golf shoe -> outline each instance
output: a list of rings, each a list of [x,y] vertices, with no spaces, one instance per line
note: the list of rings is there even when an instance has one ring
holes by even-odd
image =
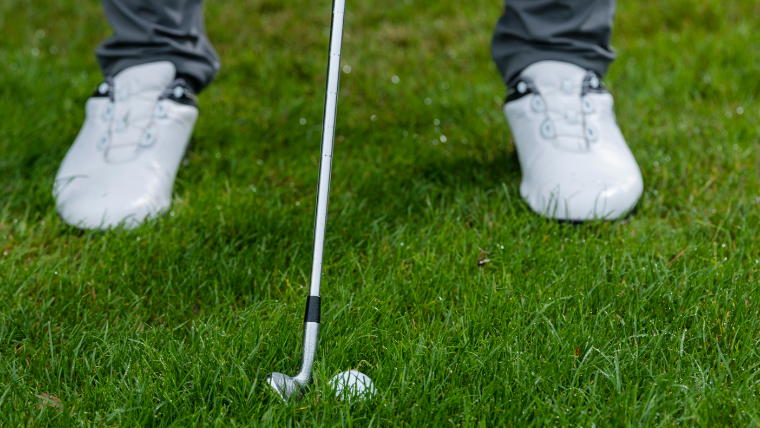
[[[134,228],[146,219],[164,212],[169,208],[174,180],[198,115],[197,100],[185,80],[175,78],[175,67],[171,62],[161,61],[130,67],[101,83],[86,104],[86,117],[80,132],[65,157],[56,176],[53,191],[59,215],[68,224],[85,229],[107,229],[122,225],[127,228]]]
[[[613,108],[613,98],[595,73],[571,64],[557,61],[540,61],[526,68],[513,86],[509,88],[506,102],[503,108],[513,135],[522,172],[520,193],[532,210],[541,215],[558,220],[581,221],[596,219],[614,220],[623,217],[634,208],[643,191],[643,182],[640,170],[617,124]]]

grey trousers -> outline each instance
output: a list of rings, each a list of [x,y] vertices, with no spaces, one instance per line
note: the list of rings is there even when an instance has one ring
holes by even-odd
[[[523,69],[535,62],[543,60],[558,60],[575,64],[603,76],[616,55],[609,46],[615,9],[615,0],[505,0],[505,12],[496,24],[491,47],[492,55],[507,85],[511,85]],[[220,67],[220,61],[206,35],[202,11],[202,0],[102,0],[106,15],[115,33],[96,49],[96,55],[104,76],[111,76],[128,67],[159,60],[170,60],[177,68],[179,77],[183,77],[199,92],[213,80]]]
[[[101,0],[107,18],[114,31],[113,36],[102,42],[96,50],[96,56],[102,72],[104,76],[113,76],[124,69],[136,65],[163,60],[171,61],[177,69],[177,76],[185,79],[197,93],[211,82],[220,68],[220,60],[207,38],[202,10],[202,0]]]
[[[500,71],[507,86],[512,86],[522,70],[535,62],[545,60],[554,60],[568,62],[595,72],[602,77],[616,56],[610,46],[610,41],[615,10],[615,0],[505,0],[505,12],[496,24],[491,47],[492,56]]]

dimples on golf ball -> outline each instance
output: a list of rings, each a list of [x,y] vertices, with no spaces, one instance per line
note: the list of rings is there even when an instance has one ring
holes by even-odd
[[[339,373],[329,381],[330,387],[336,391],[336,398],[342,399],[347,396],[350,403],[352,397],[362,399],[368,399],[373,397],[377,391],[371,379],[361,372],[354,370],[350,370]]]

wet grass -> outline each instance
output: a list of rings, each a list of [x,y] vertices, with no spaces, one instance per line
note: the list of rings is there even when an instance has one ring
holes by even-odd
[[[51,191],[53,175],[83,121],[83,104],[100,79],[92,49],[110,31],[97,2],[7,0],[0,3],[0,337],[0,426],[422,426],[757,426],[760,419],[758,341],[760,290],[759,239],[760,57],[760,3],[737,2],[669,0],[619,3],[614,41],[619,57],[606,81],[615,96],[619,122],[643,170],[646,188],[637,215],[628,222],[562,225],[533,216],[518,196],[519,168],[499,105],[505,91],[489,55],[490,32],[501,8],[499,1],[377,1],[350,3],[347,17],[341,93],[323,288],[323,320],[314,388],[302,403],[280,404],[261,382],[268,371],[297,371],[304,297],[308,281],[330,5],[273,0],[208,3],[206,21],[225,68],[201,97],[201,116],[177,182],[172,213],[133,231],[83,232],[64,226],[56,216]],[[380,392],[377,400],[353,408],[327,395],[326,379],[352,367],[373,378]]]

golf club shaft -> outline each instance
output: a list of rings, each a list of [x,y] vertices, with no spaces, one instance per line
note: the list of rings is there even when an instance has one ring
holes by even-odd
[[[313,257],[310,291],[307,301],[304,323],[303,349],[302,364],[299,373],[293,378],[283,374],[274,372],[267,375],[267,382],[285,401],[295,396],[298,398],[311,380],[312,366],[315,358],[320,319],[320,311],[321,307],[319,294],[321,281],[324,242],[329,196],[329,190],[337,108],[337,101],[340,67],[340,61],[345,5],[345,0],[333,0],[329,50],[328,68],[325,98],[317,199],[314,234]]]
[[[323,122],[321,154],[319,165],[319,173],[317,203],[316,207],[313,254],[310,293],[307,303],[305,318],[303,352],[301,370],[295,379],[303,384],[308,383],[311,379],[311,370],[315,356],[320,320],[320,290],[325,232],[329,197],[329,190],[337,108],[337,99],[339,83],[340,60],[345,4],[345,0],[333,0],[333,8],[331,28],[328,67]]]
[[[337,108],[337,100],[339,83],[340,61],[345,5],[345,0],[333,0],[333,7],[329,51],[328,69],[323,121],[321,155],[319,165],[319,173],[317,203],[316,207],[313,254],[310,291],[310,296],[319,296],[320,290],[325,232],[327,217],[333,148]]]

